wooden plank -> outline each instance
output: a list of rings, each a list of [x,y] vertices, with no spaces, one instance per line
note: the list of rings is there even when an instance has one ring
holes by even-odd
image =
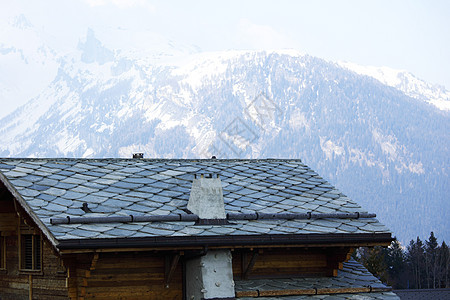
[[[17,229],[17,225],[16,227],[17,221],[17,217],[15,213],[13,212],[9,213],[0,213],[0,233],[1,231],[3,235],[3,232],[15,232]]]
[[[109,262],[105,260],[107,259],[102,259],[101,266],[96,266],[97,269],[111,269],[126,268],[130,269],[135,268],[142,268],[143,265],[154,268],[164,268],[164,259],[162,256],[160,259],[156,260],[138,259],[134,259],[123,257],[121,257],[120,261],[111,261]]]
[[[258,297],[259,295],[258,291],[250,290],[252,291],[236,291],[236,293],[235,293],[237,298],[250,297]]]
[[[157,282],[164,283],[167,278],[163,270],[159,270],[159,272],[150,272],[148,271],[144,273],[142,272],[137,273],[131,269],[121,270],[117,272],[99,274],[94,271],[89,279],[89,283],[93,285],[102,284],[102,282],[115,281],[127,280],[136,281],[143,280],[149,282]],[[171,279],[181,278],[181,267],[179,264],[175,269]],[[127,274],[125,279],[124,274]]]
[[[317,289],[317,293],[318,295],[331,294],[352,293],[366,293],[370,292],[370,288],[368,287],[362,287],[360,288],[321,288]]]
[[[276,268],[280,269],[284,268],[303,267],[326,267],[327,263],[327,256],[323,254],[324,255],[305,255],[301,256],[293,255],[285,254],[287,255],[261,255],[258,261],[254,267],[255,269],[262,268]]]
[[[259,270],[258,272],[254,271],[249,275],[249,279],[270,278],[283,278],[290,277],[294,278],[321,277],[325,277],[332,276],[331,270],[324,268],[298,268],[294,269],[269,269]]]
[[[95,270],[95,273],[96,277],[103,276],[115,276],[115,274],[128,274],[132,277],[134,273],[138,276],[146,276],[149,274],[153,274],[155,277],[158,273],[158,276],[162,276],[163,279],[164,277],[164,268],[145,267],[145,265],[144,265],[140,268],[123,268],[105,269],[101,269],[99,268]]]
[[[286,296],[305,295],[315,295],[317,290],[313,289],[288,289],[286,290],[259,290],[259,296],[263,297],[278,296]]]
[[[141,287],[139,286],[153,287],[157,286],[161,289],[165,288],[164,276],[161,280],[157,280],[151,281],[142,279],[138,280],[129,280],[125,274],[121,279],[117,280],[93,281],[89,280],[89,285],[84,286],[90,290],[93,288],[99,288],[108,287],[113,289],[125,286],[130,288]]]
[[[147,286],[136,287],[136,286],[131,289],[126,287],[118,288],[117,287],[113,288],[105,287],[107,288],[89,288],[86,294],[86,299],[93,299],[91,298],[100,299],[182,299],[182,294],[181,290],[175,289],[153,289]]]

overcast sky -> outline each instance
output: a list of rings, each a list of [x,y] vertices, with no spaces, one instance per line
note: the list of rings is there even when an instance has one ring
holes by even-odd
[[[32,24],[53,38],[54,46],[59,51],[70,51],[86,33],[88,26],[95,31],[107,29],[113,31],[122,28],[157,33],[177,43],[197,46],[203,51],[217,51],[231,49],[276,49],[293,48],[312,55],[331,60],[342,60],[364,65],[383,66],[407,70],[427,81],[450,88],[450,1],[297,1],[156,1],[134,0],[66,0],[13,1],[1,0],[0,5],[0,25],[17,15],[24,14]],[[0,45],[9,43],[0,36]]]

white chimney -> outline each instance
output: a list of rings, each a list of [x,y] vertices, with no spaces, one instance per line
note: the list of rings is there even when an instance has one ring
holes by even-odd
[[[187,208],[193,213],[198,215],[200,219],[225,219],[226,217],[224,206],[223,193],[221,182],[219,177],[215,178],[210,174],[210,178],[205,178],[202,174],[200,178],[195,178],[193,182]]]
[[[230,250],[226,249],[210,250],[205,255],[186,261],[186,291],[187,299],[227,299],[235,297],[235,293],[232,268],[232,258]],[[203,175],[199,178],[195,178],[193,182],[189,200],[187,208],[193,213],[198,215],[200,219],[225,219],[226,217],[224,206],[222,186],[219,177],[213,178],[213,175],[206,179]],[[222,225],[212,225],[216,227]]]

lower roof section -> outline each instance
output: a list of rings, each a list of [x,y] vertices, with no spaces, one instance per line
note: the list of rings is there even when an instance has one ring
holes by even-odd
[[[236,295],[238,299],[252,299],[259,298],[267,300],[272,299],[338,299],[400,299],[391,290],[391,288],[384,285],[360,264],[352,259],[344,264],[343,269],[338,271],[338,275],[334,277],[306,278],[261,279],[245,280],[239,280],[235,281]]]
[[[439,289],[411,289],[395,290],[394,292],[403,299],[407,300],[422,299],[450,299],[450,288],[441,288]]]
[[[391,233],[351,234],[337,234],[312,234],[268,235],[238,235],[216,236],[183,236],[161,237],[125,238],[101,239],[80,239],[60,240],[57,246],[60,250],[79,249],[120,248],[161,248],[166,247],[181,249],[189,247],[230,247],[275,246],[291,245],[314,246],[341,246],[389,245],[392,240]]]
[[[308,295],[283,296],[265,296],[259,297],[256,299],[267,300],[306,300],[310,299],[319,300],[353,300],[357,299],[370,300],[401,300],[395,293],[391,292],[373,292],[371,293],[346,293],[338,294]],[[237,299],[247,300],[255,299],[255,297],[245,297]]]

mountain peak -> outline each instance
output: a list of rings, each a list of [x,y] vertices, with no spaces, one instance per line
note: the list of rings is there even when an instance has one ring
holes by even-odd
[[[85,63],[91,63],[96,62],[100,64],[103,64],[110,61],[114,60],[114,53],[110,50],[103,46],[100,40],[97,39],[94,32],[91,28],[88,28],[85,40],[78,43],[78,49],[82,51],[81,56],[81,61]]]
[[[31,28],[33,27],[32,23],[28,20],[24,14],[20,14],[20,15],[15,16],[11,22],[11,26],[16,28],[19,29],[26,29]]]
[[[376,79],[385,85],[393,87],[413,98],[424,101],[434,106],[443,111],[450,111],[450,91],[446,90],[444,86],[430,84],[408,72],[404,70],[398,70],[387,67],[363,66],[357,64],[346,62],[338,62],[339,65],[352,71],[358,74],[369,76]]]

